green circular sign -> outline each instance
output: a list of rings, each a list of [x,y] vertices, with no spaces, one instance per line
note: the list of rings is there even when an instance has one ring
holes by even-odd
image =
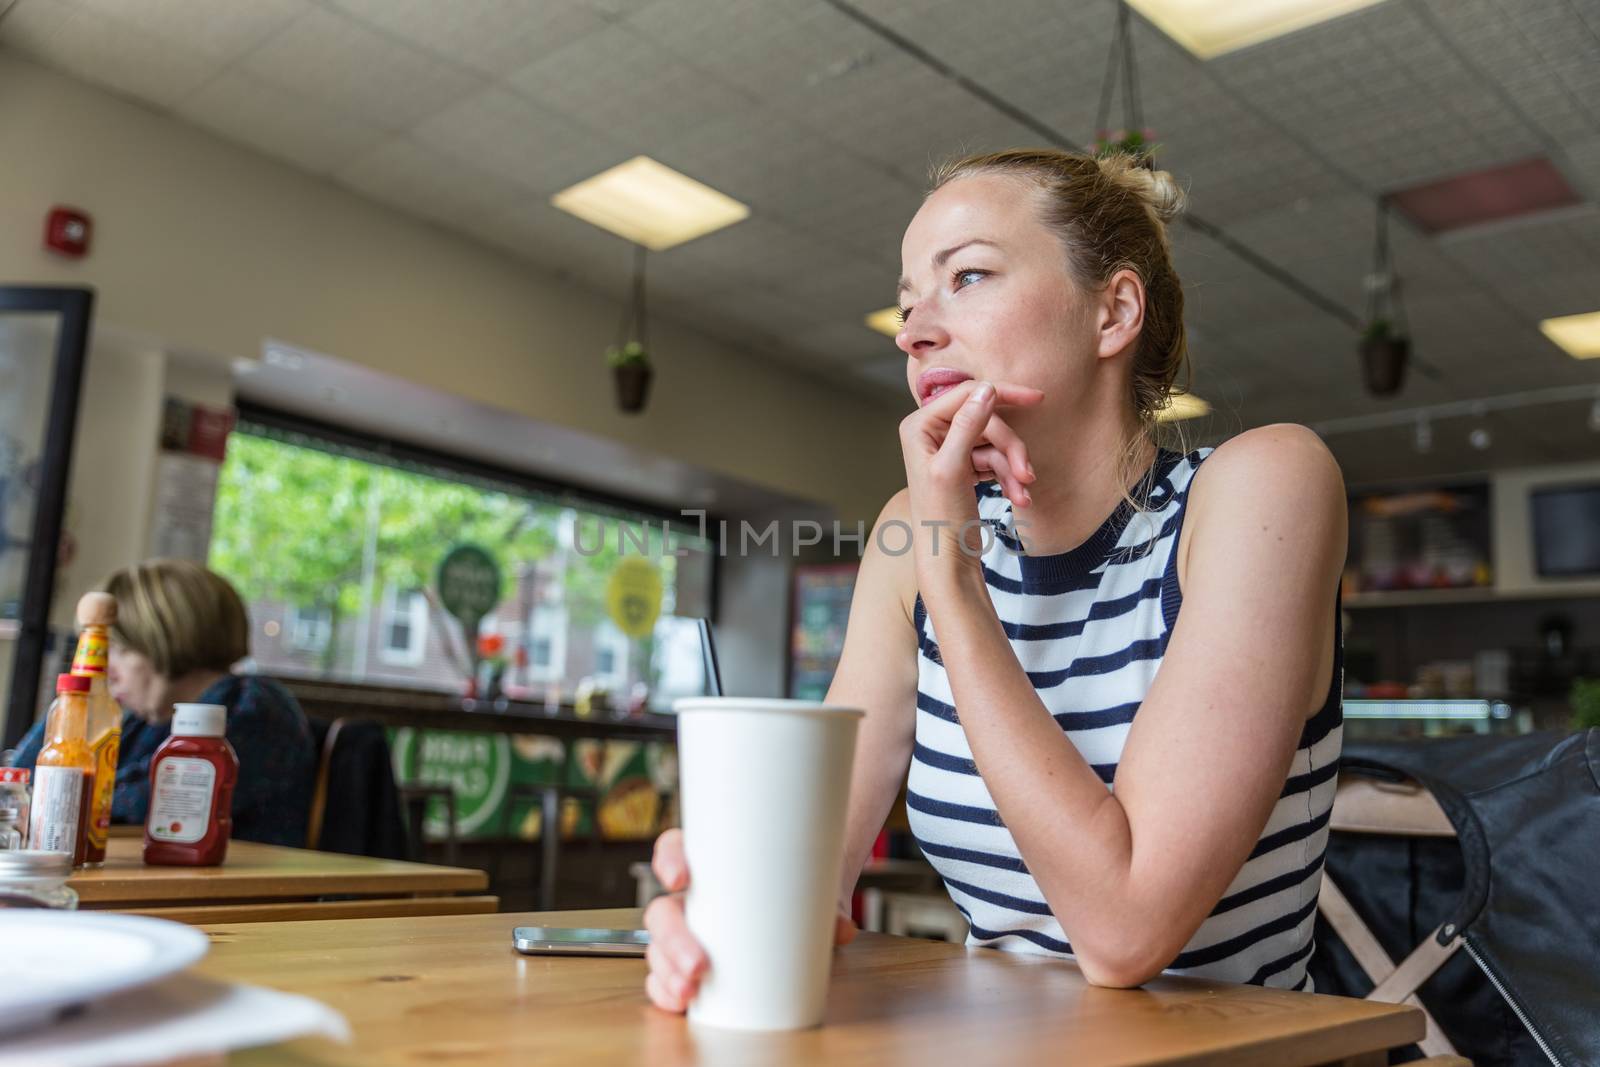
[[[501,576],[497,563],[487,551],[476,545],[464,544],[454,548],[445,556],[438,569],[437,580],[440,601],[447,611],[469,628],[489,614],[501,599]]]
[[[417,782],[451,787],[456,797],[457,832],[462,835],[498,833],[502,805],[506,802],[512,759],[510,739],[507,735],[474,734],[401,728],[394,731],[393,762],[401,781],[415,765]],[[446,834],[447,810],[441,798],[431,798],[425,812],[425,828],[431,836]],[[413,758],[413,747],[421,747]]]

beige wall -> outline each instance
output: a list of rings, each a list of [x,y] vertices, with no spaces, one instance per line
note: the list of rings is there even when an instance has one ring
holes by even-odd
[[[651,324],[659,365],[649,412],[640,418],[616,414],[601,354],[615,324],[615,300],[584,291],[481,245],[459,238],[0,49],[0,282],[87,283],[99,290],[98,322],[160,338],[169,346],[229,356],[257,357],[264,338],[273,337],[532,417],[594,433],[831,506],[846,520],[870,519],[903,479],[895,435],[895,407],[839,392],[665,319]],[[95,218],[94,250],[82,264],[60,260],[39,247],[43,214],[57,202],[81,207]]]

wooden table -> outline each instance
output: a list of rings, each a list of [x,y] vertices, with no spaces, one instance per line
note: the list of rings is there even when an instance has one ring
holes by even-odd
[[[513,925],[630,927],[638,924],[638,910],[620,910],[423,918],[404,922],[350,921],[208,926],[214,949],[197,969],[208,976],[269,986],[316,997],[345,1014],[355,1033],[351,1046],[310,1039],[237,1055],[231,1062],[242,1067],[334,1065],[638,1064],[737,1067],[796,1064],[963,1065],[1070,1063],[1077,1065],[1213,1064],[1234,1067],[1304,1067],[1332,1062],[1358,1067],[1386,1062],[1382,1050],[1416,1041],[1423,1033],[1422,1014],[1413,1008],[1188,979],[1160,978],[1135,991],[1092,988],[1070,962],[865,933],[836,953],[826,1024],[821,1029],[783,1034],[747,1034],[700,1028],[650,1007],[643,992],[644,960],[521,956],[509,944]]]
[[[351,918],[484,913],[497,910],[497,897],[477,894],[488,886],[487,875],[482,871],[321,852],[242,841],[231,841],[224,865],[206,868],[147,866],[142,862],[142,837],[112,834],[105,865],[75,873],[68,883],[78,894],[81,908],[155,915],[191,923],[242,922],[323,918]],[[318,900],[330,896],[360,898],[345,900]]]

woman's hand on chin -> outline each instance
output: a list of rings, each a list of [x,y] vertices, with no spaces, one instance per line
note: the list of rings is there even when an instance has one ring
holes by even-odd
[[[1026,508],[1031,502],[1027,486],[1035,480],[1024,443],[996,412],[997,407],[1036,406],[1045,395],[1039,390],[1014,384],[969,381],[945,391],[902,421],[900,431],[913,523],[912,534],[919,584],[925,593],[951,575],[981,575],[978,550],[982,538],[973,486],[980,481],[996,480],[1015,508]]]

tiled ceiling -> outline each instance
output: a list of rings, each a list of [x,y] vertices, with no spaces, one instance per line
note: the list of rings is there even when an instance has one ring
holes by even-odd
[[[549,207],[552,192],[642,152],[749,203],[750,220],[651,258],[652,307],[754,353],[897,402],[900,360],[889,341],[860,325],[863,314],[890,302],[903,228],[917,207],[929,162],[953,153],[1039,143],[1040,137],[824,0],[16,0],[0,21],[1,44],[619,298],[625,292],[632,250],[622,241]],[[1352,327],[1303,300],[1203,234],[1180,226],[1174,236],[1188,297],[1197,389],[1220,409],[1203,434],[1283,419],[1310,422],[1558,386],[1600,386],[1600,361],[1573,361],[1538,334],[1538,319],[1600,308],[1600,4],[1593,0],[1393,0],[1203,64],[1135,17],[1144,114],[1162,146],[1160,160],[1189,186],[1194,212],[1356,315],[1370,265],[1374,198],[1386,190],[1532,156],[1548,156],[1586,200],[1577,210],[1430,239],[1395,223],[1393,241],[1417,353],[1435,373],[1413,373],[1402,397],[1375,402],[1361,391]],[[854,0],[854,7],[956,71],[1079,143],[1090,139],[1116,11],[1110,0]],[[1438,423],[1431,452],[1417,453],[1410,429],[1328,436],[1353,482],[1600,456],[1582,400]],[[1481,420],[1492,432],[1489,450],[1469,449],[1465,436]]]

